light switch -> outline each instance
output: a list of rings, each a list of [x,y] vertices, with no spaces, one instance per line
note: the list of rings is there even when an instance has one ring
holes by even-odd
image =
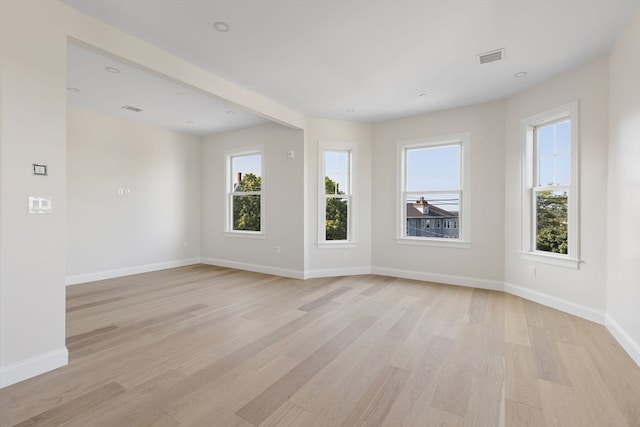
[[[28,196],[28,206],[29,214],[52,214],[52,197],[42,197]]]

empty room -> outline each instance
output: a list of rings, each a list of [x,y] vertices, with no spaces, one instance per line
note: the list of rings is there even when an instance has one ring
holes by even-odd
[[[317,426],[547,426],[640,427],[640,1],[365,0],[0,0],[0,426]]]

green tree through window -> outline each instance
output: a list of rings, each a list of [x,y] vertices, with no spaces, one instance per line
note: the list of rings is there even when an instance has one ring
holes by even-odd
[[[566,191],[541,191],[536,194],[536,214],[537,218],[536,249],[542,251],[563,254],[568,254],[568,196]]]
[[[347,229],[348,204],[347,199],[334,197],[326,197],[326,215],[325,220],[326,240],[347,240]],[[344,194],[344,192],[340,190],[338,184],[328,177],[325,177],[325,194],[340,195]]]
[[[261,211],[261,200],[260,195],[253,194],[251,195],[233,195],[233,229],[244,231],[260,231],[261,221],[260,213]],[[242,178],[234,192],[248,193],[249,192],[259,192],[261,189],[261,178],[251,173],[247,173]]]

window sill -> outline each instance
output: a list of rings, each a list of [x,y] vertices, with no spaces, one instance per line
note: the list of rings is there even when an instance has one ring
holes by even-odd
[[[242,238],[253,239],[265,239],[265,234],[261,232],[236,231],[227,231],[225,232],[224,233],[224,237]]]
[[[419,238],[410,238],[405,237],[401,238],[396,238],[396,244],[407,245],[423,246],[438,247],[455,248],[466,249],[471,247],[471,242],[457,239],[441,239]]]
[[[524,260],[529,261],[543,263],[562,267],[575,269],[579,269],[579,266],[582,261],[578,259],[562,256],[548,254],[537,252],[520,252],[520,258]]]
[[[333,242],[317,242],[316,244],[319,249],[337,249],[352,248],[356,248],[357,246],[357,242],[355,241],[337,241]]]

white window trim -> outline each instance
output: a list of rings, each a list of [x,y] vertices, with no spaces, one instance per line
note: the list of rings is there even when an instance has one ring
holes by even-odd
[[[581,263],[579,255],[579,171],[579,127],[578,102],[574,101],[526,118],[521,120],[521,135],[524,142],[522,160],[522,248],[519,257],[524,260],[577,269]],[[570,174],[568,216],[568,255],[535,250],[535,227],[534,214],[535,206],[533,202],[534,192],[535,157],[534,148],[534,127],[559,120],[562,119],[570,119]],[[558,186],[558,188],[566,188],[566,186]]]
[[[229,237],[245,238],[264,239],[266,234],[265,225],[266,224],[265,217],[265,172],[264,149],[263,145],[247,147],[238,149],[226,150],[224,153],[225,164],[223,169],[225,174],[224,185],[224,195],[225,199],[224,204],[225,215],[224,236]],[[254,192],[260,195],[260,231],[233,230],[233,221],[232,202],[231,202],[234,179],[232,172],[232,164],[231,159],[234,157],[251,154],[260,154],[261,160],[261,192]]]
[[[397,169],[397,194],[396,243],[400,244],[455,248],[471,248],[471,226],[470,179],[471,172],[470,151],[470,132],[459,133],[398,141],[396,145]],[[406,161],[405,150],[413,148],[446,145],[449,144],[460,144],[461,174],[460,205],[461,216],[459,218],[459,239],[451,239],[406,236],[406,209],[403,196],[406,185],[405,165]],[[442,226],[444,227],[444,220]]]
[[[357,247],[357,236],[355,223],[354,219],[357,214],[357,147],[355,143],[323,141],[319,141],[318,150],[318,226],[317,247],[321,249],[335,249],[352,248]],[[330,241],[326,240],[325,197],[325,183],[324,179],[325,167],[325,151],[350,151],[350,167],[349,176],[350,186],[349,190],[350,194],[347,215],[348,223],[347,235],[349,240],[339,241]]]

